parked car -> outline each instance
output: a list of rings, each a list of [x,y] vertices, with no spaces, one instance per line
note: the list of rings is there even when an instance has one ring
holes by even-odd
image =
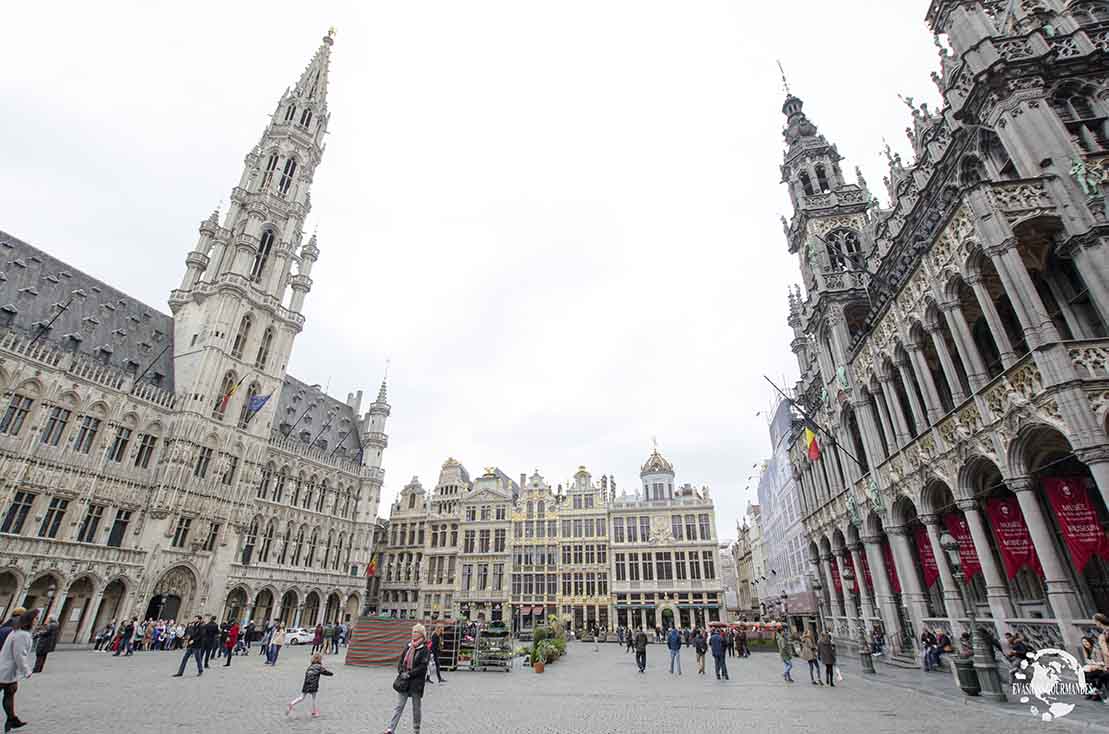
[[[286,630],[286,644],[291,645],[303,644],[312,642],[314,638],[314,629],[302,628],[291,628]]]

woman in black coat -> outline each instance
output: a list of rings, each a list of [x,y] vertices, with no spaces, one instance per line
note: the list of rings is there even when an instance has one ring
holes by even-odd
[[[425,625],[417,624],[412,629],[412,637],[402,653],[397,665],[398,675],[392,686],[397,691],[398,699],[392,718],[384,734],[394,734],[399,723],[408,699],[412,699],[413,722],[414,730],[419,733],[421,721],[421,705],[430,656],[429,644],[426,639]]]
[[[431,671],[433,667],[439,683],[446,683],[442,676],[439,662],[440,658],[442,642],[445,631],[443,625],[438,625],[432,633],[430,640],[430,654],[428,671],[426,679],[431,681]]]

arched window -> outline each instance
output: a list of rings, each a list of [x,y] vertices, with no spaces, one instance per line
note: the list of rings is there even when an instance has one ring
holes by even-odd
[[[249,565],[251,560],[258,532],[258,522],[256,518],[252,522],[245,537],[241,560],[242,565]]]
[[[307,129],[312,119],[312,113],[310,109],[305,109],[302,114],[300,120],[300,126]]]
[[[293,547],[293,552],[291,560],[291,565],[296,566],[300,564],[301,554],[303,548],[305,537],[304,528],[302,527],[299,531]]]
[[[349,567],[350,565],[350,557],[352,552],[353,544],[353,532],[347,539],[346,553],[345,556],[346,566]]]
[[[312,505],[312,502],[316,487],[316,482],[317,478],[314,474],[309,481],[305,492],[302,505],[304,509],[311,509]]]
[[[253,414],[250,410],[251,403],[259,394],[260,388],[257,382],[252,382],[247,391],[245,399],[241,408],[239,422],[239,428],[246,428]]]
[[[278,560],[278,564],[284,565],[286,561],[290,547],[291,527],[288,527],[285,534],[282,545],[281,553]]]
[[[294,118],[296,112],[296,108],[295,104],[290,104],[286,111],[286,115],[283,121],[288,122]]]
[[[269,555],[275,533],[275,521],[271,519],[264,534],[259,553],[259,562],[264,563],[268,562]]]
[[[1066,127],[1073,141],[1084,151],[1090,152],[1104,150],[1107,142],[1105,131],[1106,118],[1093,98],[1094,88],[1074,82],[1061,85],[1052,96],[1052,106]]]
[[[272,327],[267,327],[263,333],[259,346],[255,363],[255,367],[259,369],[266,369],[267,364],[270,353],[274,332]]]
[[[297,506],[301,488],[303,485],[305,480],[303,472],[301,472],[295,481],[292,495],[290,501],[290,506]]]
[[[333,570],[338,570],[340,562],[341,554],[344,541],[344,533],[339,533],[338,542],[335,552],[332,566]]]
[[[328,492],[328,483],[325,478],[321,486],[316,505],[316,511],[322,513],[326,500],[326,496]]]
[[[833,271],[853,270],[851,271],[863,270],[861,246],[858,236],[853,230],[840,229],[829,233],[826,239],[830,264]]]
[[[233,343],[232,352],[232,356],[236,358],[241,358],[246,343],[248,339],[252,324],[252,316],[249,314],[243,316],[240,326]]]
[[[285,196],[288,192],[292,184],[297,168],[297,163],[294,158],[289,158],[286,162],[278,184],[278,190],[281,196]]]
[[[222,420],[234,389],[237,384],[235,373],[230,371],[226,373],[221,385],[220,392],[216,397],[212,415],[215,419]]]
[[[257,495],[258,499],[265,499],[268,495],[273,477],[273,468],[272,464],[266,467],[262,472],[262,476]]]
[[[960,167],[960,174],[959,179],[960,185],[967,187],[976,185],[985,178],[985,171],[980,160],[976,157],[967,155],[963,160]]]
[[[322,568],[325,569],[329,568],[329,564],[331,560],[332,547],[334,542],[334,531],[329,531],[326,542],[322,564]]]
[[[278,164],[278,155],[274,153],[270,155],[263,170],[263,175],[259,187],[259,191],[264,192],[270,187]]]
[[[252,266],[250,276],[251,280],[255,282],[260,282],[264,273],[270,255],[272,251],[274,239],[274,234],[272,229],[266,229],[261,235]]]
[[[810,196],[815,193],[812,184],[809,174],[803,170],[799,175],[799,177],[804,193]]]
[[[283,501],[284,491],[288,477],[287,476],[287,467],[282,467],[278,475],[273,489],[273,493],[271,497],[272,501],[279,503]]]
[[[350,516],[351,504],[351,496],[349,490],[345,493],[344,506],[342,516],[344,518],[348,518],[348,520]]]
[[[817,179],[818,187],[821,193],[827,193],[830,191],[830,187],[825,168],[822,164],[818,164],[815,168],[815,171]]]
[[[319,532],[318,529],[313,529],[307,548],[305,563],[305,567],[312,567],[315,557],[315,552],[318,541],[318,536]]]

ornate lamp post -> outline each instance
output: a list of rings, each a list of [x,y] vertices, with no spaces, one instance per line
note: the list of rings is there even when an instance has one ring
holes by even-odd
[[[865,622],[860,619],[859,634],[859,653],[861,666],[863,673],[872,674],[876,673],[872,657],[872,652],[866,636]],[[841,572],[841,576],[844,582],[846,588],[850,588],[855,578],[854,572],[850,566],[844,564]]]
[[[822,593],[823,587],[822,583],[819,578],[815,573],[809,573],[810,586],[816,598],[818,617],[818,634],[824,632],[824,627],[822,615],[823,603],[823,597]]]
[[[1001,702],[1006,701],[992,647],[986,635],[978,629],[975,606],[970,590],[970,583],[962,569],[958,542],[951,533],[945,530],[940,537],[940,546],[947,556],[954,577],[958,585],[964,608],[967,610],[969,620],[968,631],[971,643],[973,662],[981,690],[980,695]]]

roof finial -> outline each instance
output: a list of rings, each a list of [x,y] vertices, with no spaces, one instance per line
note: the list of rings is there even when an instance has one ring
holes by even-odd
[[[780,71],[781,76],[782,88],[786,95],[790,97],[791,93],[790,87],[785,71],[779,59],[777,65]]]
[[[327,34],[329,38],[334,38],[337,32],[336,27],[333,25],[329,27],[328,32]]]

